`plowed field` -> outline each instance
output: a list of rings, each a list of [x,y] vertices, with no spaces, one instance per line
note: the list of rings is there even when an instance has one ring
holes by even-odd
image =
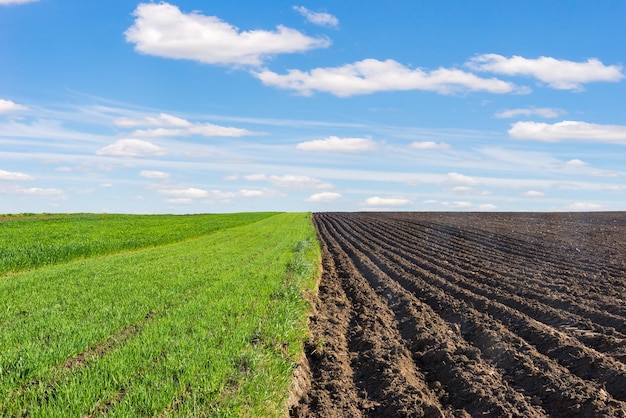
[[[626,213],[485,214],[469,213],[322,213],[313,216],[323,248],[323,271],[316,308],[310,324],[312,335],[306,348],[310,371],[308,388],[292,411],[292,416],[347,417],[376,416],[517,416],[521,417],[626,416]]]

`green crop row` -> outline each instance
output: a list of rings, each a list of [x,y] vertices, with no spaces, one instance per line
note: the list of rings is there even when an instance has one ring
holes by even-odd
[[[302,293],[313,290],[320,252],[309,214],[279,214],[250,224],[220,230],[199,238],[165,246],[77,261],[16,274],[0,280],[0,382],[0,416],[285,416],[285,403],[293,370],[302,353],[309,307]]]
[[[77,259],[176,242],[208,234],[217,230],[250,223],[273,215],[273,213],[241,213],[237,214],[185,215],[126,215],[88,214],[33,216],[7,216],[0,220],[0,275],[10,272],[15,272]]]

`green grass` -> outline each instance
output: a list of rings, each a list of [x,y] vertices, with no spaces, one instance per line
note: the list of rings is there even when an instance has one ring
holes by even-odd
[[[274,215],[274,213],[239,213],[241,214],[197,215],[119,215],[83,214],[39,215],[25,214],[0,217],[0,275],[9,272],[15,272],[77,259],[176,242],[204,235],[220,229],[247,224]]]
[[[309,214],[279,214],[240,226],[220,229],[202,237],[159,247],[71,262],[14,274],[0,280],[0,416],[203,416],[285,416],[285,404],[293,367],[302,354],[309,305],[302,296],[302,291],[313,290],[320,252]]]

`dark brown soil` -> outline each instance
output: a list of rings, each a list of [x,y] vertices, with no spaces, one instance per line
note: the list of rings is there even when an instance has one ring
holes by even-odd
[[[528,417],[626,417],[626,212],[607,213],[323,213],[313,216],[323,248],[323,271],[315,313],[310,322],[311,334],[306,350],[311,379],[308,390],[291,410],[292,417],[419,417],[507,416]]]

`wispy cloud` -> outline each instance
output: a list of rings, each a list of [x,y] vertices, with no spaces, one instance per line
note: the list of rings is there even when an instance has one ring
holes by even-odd
[[[267,70],[252,73],[266,85],[291,90],[306,96],[311,95],[316,92],[325,92],[341,97],[346,97],[385,91],[421,90],[432,91],[443,94],[472,91],[481,91],[498,94],[518,92],[525,91],[512,83],[493,78],[482,78],[474,74],[456,68],[441,68],[430,71],[409,68],[391,59],[384,61],[373,59],[367,59],[338,67],[317,68],[309,71],[291,70],[283,75]]]
[[[305,151],[328,152],[334,152],[349,153],[371,151],[377,148],[378,146],[376,142],[370,139],[362,138],[342,138],[335,136],[331,136],[321,140],[315,140],[304,142],[297,144],[296,148]]]
[[[523,196],[533,198],[537,198],[545,196],[545,193],[540,191],[532,190],[531,190],[524,193],[523,192]]]
[[[339,21],[336,17],[331,14],[324,12],[314,12],[302,6],[293,6],[293,9],[306,18],[310,22],[317,25],[329,27],[338,27]]]
[[[162,156],[166,154],[165,149],[147,141],[135,139],[121,139],[112,144],[99,149],[96,153],[98,155],[104,155],[128,157]]]
[[[450,185],[455,186],[474,186],[478,184],[477,180],[471,177],[461,174],[454,172],[452,172],[447,174],[445,182]]]
[[[304,175],[270,175],[270,176],[260,173],[255,174],[244,175],[242,178],[248,181],[266,181],[279,188],[294,189],[302,190],[307,189],[322,189],[333,188],[332,184],[320,180],[316,178]],[[239,176],[233,176],[228,178],[228,180],[238,180]]]
[[[151,127],[148,129],[139,129],[132,132],[130,136],[147,137],[173,137],[190,136],[195,135],[209,137],[239,137],[254,134],[246,129],[232,127],[222,126],[209,123],[193,123],[185,119],[164,113],[162,113],[157,116],[129,117],[123,117],[115,119],[114,122],[117,126],[124,127]]]
[[[446,143],[439,143],[432,141],[420,141],[418,142],[414,142],[409,145],[410,148],[422,150],[445,150],[450,149],[450,145]]]
[[[143,170],[141,170],[139,174],[142,177],[150,179],[167,179],[171,177],[170,173],[163,172],[159,171]]]
[[[512,118],[520,116],[537,116],[545,118],[555,118],[560,116],[566,113],[563,109],[545,108],[532,108],[523,108],[509,109],[496,113],[495,116],[497,118]]]
[[[396,198],[387,198],[376,196],[368,198],[364,202],[366,206],[371,207],[385,207],[390,206],[392,207],[407,206],[411,204],[411,201],[408,199],[398,197]]]
[[[2,170],[0,170],[0,180],[19,181],[27,181],[35,179],[31,176],[27,174],[18,172],[13,172]]]
[[[576,202],[571,204],[566,207],[567,210],[578,211],[589,211],[598,210],[602,208],[602,206],[601,205],[589,202]]]
[[[4,5],[23,4],[27,3],[36,2],[40,0],[0,0],[0,5]]]
[[[621,67],[617,65],[611,65],[607,66],[597,59],[593,58],[583,62],[577,62],[562,60],[544,56],[534,59],[525,58],[520,56],[513,56],[509,58],[496,54],[484,54],[473,58],[467,64],[470,68],[481,71],[514,76],[520,75],[525,76],[531,76],[556,89],[571,90],[583,90],[583,83],[598,82],[617,82],[625,77]]]
[[[314,38],[307,36],[296,30],[280,25],[273,31],[257,30],[243,31],[215,16],[206,16],[198,12],[184,13],[176,6],[164,2],[160,3],[140,3],[134,12],[135,20],[133,24],[125,33],[127,42],[135,44],[136,51],[145,54],[174,59],[186,59],[209,64],[260,66],[271,56],[279,54],[305,52],[312,49],[329,47],[330,42],[326,37]]]
[[[518,122],[514,123],[508,132],[511,138],[520,139],[547,141],[557,141],[567,139],[598,141],[602,142],[607,141],[626,141],[626,126],[620,125],[606,125],[590,123],[579,121],[564,121],[553,124],[532,122]]]

